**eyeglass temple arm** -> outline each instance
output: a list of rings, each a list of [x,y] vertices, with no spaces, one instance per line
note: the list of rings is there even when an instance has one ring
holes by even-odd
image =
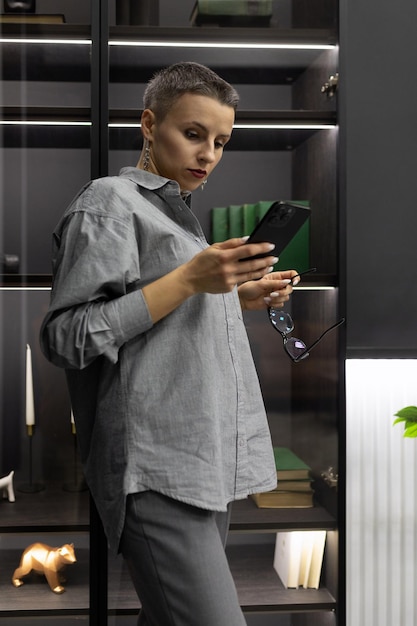
[[[346,318],[342,318],[337,322],[324,331],[310,346],[306,347],[306,348],[295,360],[295,361],[299,361],[300,360],[307,354],[311,351],[311,349],[315,347],[328,333],[344,323]]]
[[[296,275],[291,278],[291,282],[296,278],[300,277],[306,274],[313,273],[317,271],[317,267],[313,267],[306,270],[296,274]]]

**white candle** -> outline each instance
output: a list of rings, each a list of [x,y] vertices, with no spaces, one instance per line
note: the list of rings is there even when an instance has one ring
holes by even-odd
[[[71,407],[71,413],[70,417],[71,425],[71,430],[72,434],[76,435],[76,428],[74,416],[72,409]]]
[[[35,422],[34,396],[33,389],[32,362],[31,348],[27,343],[26,350],[26,409],[25,413],[26,417],[26,426],[34,426]]]

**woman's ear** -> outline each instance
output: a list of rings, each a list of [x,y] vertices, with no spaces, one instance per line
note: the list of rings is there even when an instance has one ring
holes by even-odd
[[[146,109],[142,112],[141,121],[141,126],[142,134],[146,140],[151,140],[153,132],[153,128],[155,121],[155,115],[152,110]]]

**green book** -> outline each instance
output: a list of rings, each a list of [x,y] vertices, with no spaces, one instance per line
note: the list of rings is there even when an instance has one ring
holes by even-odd
[[[242,206],[242,210],[243,230],[242,236],[246,236],[251,234],[254,229],[256,225],[255,204],[249,204],[247,203]]]
[[[232,238],[236,237],[237,238],[243,236],[243,213],[241,205],[231,205],[228,207],[229,227],[229,237]]]
[[[213,207],[211,215],[212,239],[212,243],[221,242],[229,238],[228,215],[228,207]]]
[[[290,449],[285,447],[274,447],[274,454],[278,480],[283,479],[289,480],[290,479],[306,479],[310,477],[311,468]]]
[[[248,15],[252,16],[263,15],[272,15],[272,0],[258,0],[250,2],[247,0],[197,0],[196,4],[199,12],[203,14],[232,15]]]

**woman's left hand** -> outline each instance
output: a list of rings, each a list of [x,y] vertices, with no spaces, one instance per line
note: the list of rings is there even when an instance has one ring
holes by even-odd
[[[258,280],[249,281],[244,283],[239,286],[238,291],[242,309],[245,310],[259,310],[268,308],[270,306],[277,308],[281,308],[289,299],[293,286],[299,282],[298,273],[296,270],[287,270],[270,273]]]

